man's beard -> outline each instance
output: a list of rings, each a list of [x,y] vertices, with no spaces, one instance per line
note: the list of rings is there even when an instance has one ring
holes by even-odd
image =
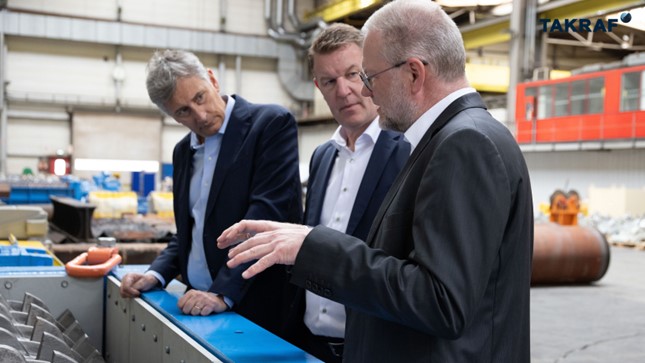
[[[404,132],[415,122],[416,106],[406,95],[403,87],[396,87],[396,85],[390,95],[390,99],[388,102],[389,110],[385,111],[385,108],[379,107],[379,122],[382,128],[400,132]]]

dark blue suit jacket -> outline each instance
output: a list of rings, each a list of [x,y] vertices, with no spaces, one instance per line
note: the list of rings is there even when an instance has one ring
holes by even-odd
[[[404,141],[402,134],[391,131],[383,130],[378,137],[357,194],[347,227],[346,233],[361,239],[366,239],[374,218],[384,198],[409,156],[410,152],[410,144]],[[331,140],[316,148],[311,159],[309,180],[307,190],[304,224],[314,226],[319,224],[326,191],[330,176],[338,151]],[[298,345],[303,344],[301,339],[309,332],[303,322],[305,306],[304,289],[300,289],[292,303],[289,314],[289,340]],[[334,261],[328,261],[331,265]]]
[[[286,109],[275,105],[254,105],[238,96],[233,96],[236,101],[222,143],[207,204],[203,241],[209,272],[214,282],[208,291],[221,294],[233,300],[236,311],[272,331],[281,318],[275,309],[285,308],[280,293],[287,280],[283,265],[266,274],[261,274],[253,280],[245,280],[240,276],[249,264],[231,270],[226,265],[228,250],[217,249],[216,240],[223,230],[243,219],[262,219],[298,223],[302,216],[302,201],[298,159],[297,130],[295,119]],[[173,180],[174,210],[177,233],[150,268],[163,276],[167,283],[180,274],[187,285],[191,286],[187,276],[187,263],[191,246],[193,221],[190,215],[189,194],[193,153],[190,146],[190,133],[175,146],[173,157]]]
[[[356,197],[347,228],[346,233],[361,239],[366,238],[374,218],[385,195],[410,154],[410,145],[403,141],[402,135],[396,132],[383,130],[380,134],[375,145]],[[314,150],[310,164],[310,173],[307,191],[304,224],[314,226],[319,224],[326,191],[330,175],[338,152],[332,141],[328,141]]]

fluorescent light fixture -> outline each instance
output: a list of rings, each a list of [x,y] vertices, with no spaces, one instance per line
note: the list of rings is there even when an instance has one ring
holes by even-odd
[[[74,169],[80,171],[97,171],[130,172],[134,171],[153,172],[159,172],[159,162],[150,160],[125,160],[103,159],[83,159],[79,158],[74,160]]]
[[[66,169],[67,164],[65,159],[55,159],[54,164],[54,174],[58,176],[61,176],[66,174]]]

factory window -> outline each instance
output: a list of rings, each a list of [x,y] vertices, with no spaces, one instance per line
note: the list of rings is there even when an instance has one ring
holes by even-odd
[[[555,85],[555,89],[554,116],[565,116],[569,114],[569,83],[561,83]]]
[[[552,108],[553,104],[553,100],[552,96],[553,92],[553,86],[541,86],[538,91],[538,96],[537,119],[543,119],[552,117],[553,113]]]
[[[593,114],[598,114],[603,112],[604,108],[604,95],[605,91],[604,86],[604,78],[598,77],[589,80],[589,90],[588,97],[589,101],[588,112],[586,113]]]
[[[645,97],[642,93],[643,87],[643,79],[642,75],[644,72],[639,71],[637,72],[630,72],[622,75],[621,86],[621,111],[632,111],[645,109]]]
[[[571,87],[571,115],[579,115],[585,113],[585,104],[587,96],[586,93],[586,81],[581,80],[572,82]]]

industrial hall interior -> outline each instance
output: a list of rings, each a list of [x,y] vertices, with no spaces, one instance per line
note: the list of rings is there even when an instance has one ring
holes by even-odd
[[[0,0],[0,363],[271,362],[531,362],[536,363],[645,362],[645,0]]]

